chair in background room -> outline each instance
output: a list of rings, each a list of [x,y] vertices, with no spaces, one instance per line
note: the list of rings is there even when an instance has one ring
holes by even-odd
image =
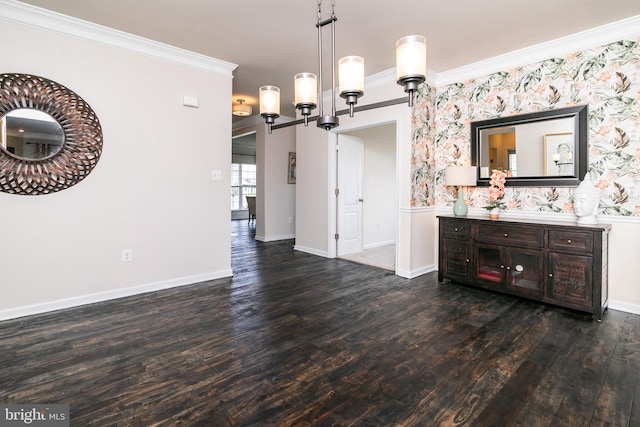
[[[249,215],[248,219],[248,223],[250,223],[252,219],[255,221],[256,215],[256,197],[254,196],[245,196],[248,208]]]

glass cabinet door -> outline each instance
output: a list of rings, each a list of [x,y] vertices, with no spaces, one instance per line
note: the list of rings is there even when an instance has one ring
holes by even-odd
[[[502,250],[499,246],[476,244],[475,271],[475,276],[479,284],[485,287],[494,288],[501,288],[504,281],[504,267]]]
[[[533,296],[541,296],[543,292],[544,279],[543,264],[543,255],[538,251],[509,248],[506,251],[505,267],[506,273],[506,288],[514,293]]]

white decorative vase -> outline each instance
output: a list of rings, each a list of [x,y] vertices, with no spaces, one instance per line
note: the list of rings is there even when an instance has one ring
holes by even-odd
[[[489,211],[489,217],[491,220],[495,220],[499,219],[500,209],[498,208],[494,208]]]

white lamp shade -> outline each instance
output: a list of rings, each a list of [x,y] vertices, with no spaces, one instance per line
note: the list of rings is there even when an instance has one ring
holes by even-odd
[[[310,104],[317,105],[317,98],[318,94],[317,85],[317,77],[314,73],[299,73],[294,76],[294,89],[295,91],[294,102],[296,106],[303,104]]]
[[[338,72],[340,93],[351,92],[364,92],[364,58],[357,56],[348,56],[341,58],[338,62],[339,70]]]
[[[476,186],[476,178],[477,168],[474,166],[449,166],[445,172],[445,185],[450,186]]]
[[[280,115],[280,89],[275,86],[263,86],[259,88],[260,110],[260,114]]]
[[[421,76],[426,77],[426,58],[427,54],[426,37],[418,35],[411,35],[399,39],[396,43],[396,78],[398,81],[409,76]]]

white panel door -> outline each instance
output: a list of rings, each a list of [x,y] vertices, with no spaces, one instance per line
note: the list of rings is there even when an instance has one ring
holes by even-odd
[[[363,174],[364,170],[364,142],[362,138],[349,135],[338,135],[338,170],[337,183],[338,187],[337,208],[337,223],[338,231],[337,252],[338,256],[362,251]]]

